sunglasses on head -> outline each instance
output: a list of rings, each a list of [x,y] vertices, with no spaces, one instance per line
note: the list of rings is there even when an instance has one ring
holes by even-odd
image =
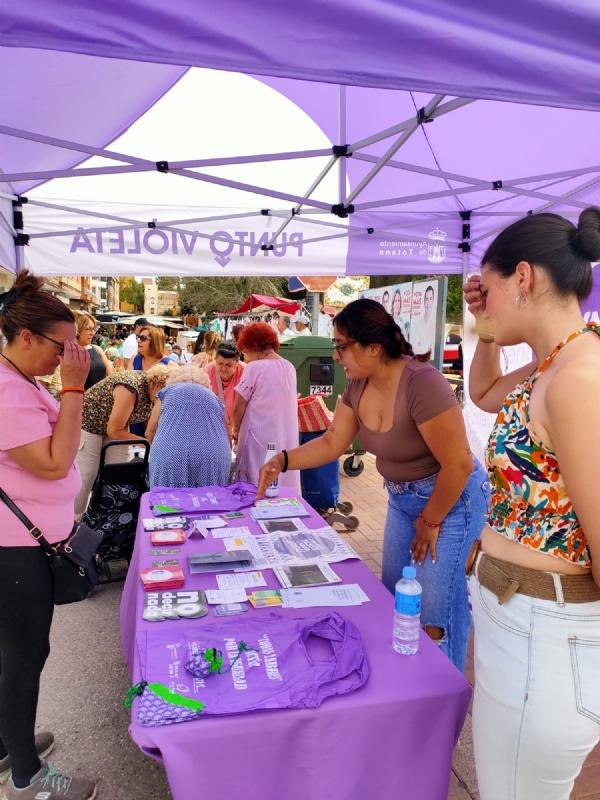
[[[139,341],[144,342],[149,340],[151,338],[148,336],[143,334],[141,335],[136,335],[136,339]]]

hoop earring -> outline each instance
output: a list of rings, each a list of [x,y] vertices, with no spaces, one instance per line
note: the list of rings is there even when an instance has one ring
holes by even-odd
[[[527,296],[522,294],[522,292],[520,292],[516,299],[516,304],[519,309],[523,308],[527,305],[528,301],[528,300]],[[520,302],[523,301],[524,299],[524,302]]]

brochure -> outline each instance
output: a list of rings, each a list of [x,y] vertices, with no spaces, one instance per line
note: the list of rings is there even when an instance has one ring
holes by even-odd
[[[300,530],[305,530],[306,526],[300,518],[282,518],[284,519],[258,521],[258,524],[264,533],[294,532]]]
[[[263,507],[288,506],[304,508],[303,504],[298,498],[292,497],[278,497],[276,498],[265,498],[255,501],[254,506],[257,507]]]
[[[315,586],[341,582],[341,578],[337,575],[329,565],[323,562],[316,562],[311,564],[297,565],[287,565],[275,567],[272,570],[283,588],[300,588],[310,586]]]
[[[252,568],[252,553],[247,550],[232,550],[230,551],[221,551],[214,553],[210,553],[188,554],[188,560],[191,573],[221,572],[227,570]]]
[[[360,605],[370,600],[357,583],[339,586],[326,586],[311,588],[293,588],[281,590],[281,596],[284,607],[301,609],[306,608]]]
[[[250,588],[266,586],[267,584],[262,572],[224,573],[216,576],[219,589]]]
[[[340,535],[329,526],[313,530],[306,529],[290,533],[271,533],[260,536],[238,537],[223,540],[227,550],[242,548],[251,551],[253,562],[248,568],[263,570],[285,564],[302,564],[318,562],[336,563],[341,561],[360,557]]]
[[[245,590],[241,588],[218,590],[210,589],[205,591],[208,604],[213,605],[243,602],[247,601],[247,596]]]
[[[212,529],[212,537],[221,539],[225,538],[245,536],[250,536],[250,529],[246,526],[240,526],[242,527],[237,527],[217,529]]]
[[[250,516],[256,521],[277,519],[295,517],[309,517],[311,512],[307,511],[298,501],[298,505],[292,505],[266,506],[254,507],[250,509]]]

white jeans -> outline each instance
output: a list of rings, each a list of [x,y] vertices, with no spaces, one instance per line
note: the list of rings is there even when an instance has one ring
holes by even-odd
[[[473,734],[477,777],[481,800],[567,800],[586,757],[600,739],[600,601],[560,606],[554,601],[544,601],[515,593],[504,605],[472,575],[469,582],[475,629],[475,693],[473,711]]]
[[[90,494],[98,472],[102,446],[111,441],[111,437],[92,434],[82,430],[77,457],[77,461],[82,481],[82,487],[75,500],[75,516],[79,520],[86,510]],[[105,463],[114,463],[127,462],[129,458],[129,445],[121,445],[107,449]]]

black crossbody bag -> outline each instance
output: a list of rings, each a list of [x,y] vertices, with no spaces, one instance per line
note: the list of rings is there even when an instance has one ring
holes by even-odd
[[[1,488],[0,498],[23,524],[49,557],[54,587],[54,604],[59,605],[72,603],[86,599],[97,584],[105,571],[104,565],[96,552],[102,540],[102,535],[83,524],[76,522],[67,539],[52,545],[44,538],[42,531],[30,521]]]

